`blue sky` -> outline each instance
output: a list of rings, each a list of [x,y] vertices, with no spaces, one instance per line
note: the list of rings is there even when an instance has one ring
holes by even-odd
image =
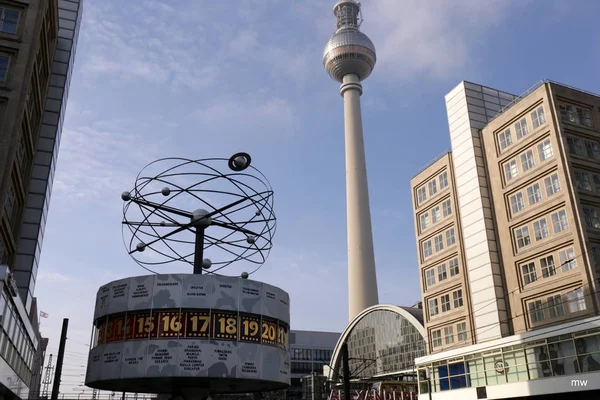
[[[329,78],[321,64],[322,49],[334,30],[333,0],[251,0],[234,2],[142,0],[133,2],[86,0],[36,291],[41,309],[51,315],[42,322],[43,335],[50,337],[50,352],[56,354],[62,318],[70,317],[70,329],[62,391],[73,393],[83,379],[96,291],[101,284],[123,277],[145,274],[128,256],[121,241],[122,192],[132,186],[139,169],[156,158],[174,156],[193,158],[228,157],[239,150],[251,153],[254,163],[269,179],[274,187],[278,229],[270,259],[253,278],[279,286],[291,294],[292,329],[341,331],[347,322],[346,234],[343,105],[338,84]],[[596,1],[525,0],[479,1],[364,0],[364,32],[371,37],[379,53],[374,74],[364,83],[363,114],[380,302],[410,306],[420,298],[409,181],[420,168],[450,146],[443,96],[462,80],[469,80],[519,95],[544,77],[599,93],[600,42],[594,25],[600,6]]]

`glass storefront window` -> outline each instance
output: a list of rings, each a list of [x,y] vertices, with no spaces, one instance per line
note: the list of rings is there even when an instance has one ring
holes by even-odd
[[[10,338],[13,343],[15,342],[16,334],[16,333],[18,329],[17,325],[18,323],[17,315],[14,313],[13,312],[13,316],[10,330],[9,335]]]
[[[580,337],[575,339],[574,342],[575,350],[577,354],[577,360],[574,362],[581,373],[596,371],[600,370],[600,350],[598,344],[598,335],[594,335],[592,336]]]
[[[467,366],[467,371],[469,374],[469,382],[472,387],[486,386],[485,371],[483,361],[480,357],[476,359],[471,359],[466,362]]]
[[[507,380],[509,383],[514,382],[524,381],[528,380],[527,364],[527,360],[525,356],[525,352],[522,350],[518,350],[520,351],[507,352],[503,354],[504,362],[504,368]]]
[[[6,302],[6,298],[3,294],[1,297],[0,295],[0,315],[4,315],[5,314]]]
[[[578,369],[576,364],[575,347],[573,340],[568,340],[549,344],[548,347],[550,359],[550,365],[552,372],[552,376],[558,376],[578,373]]]
[[[11,360],[13,355],[14,348],[10,342],[8,342],[7,345],[7,349],[6,356],[5,358],[8,363],[11,364]]]
[[[468,382],[465,365],[464,361],[449,363],[448,368],[448,374],[450,382],[450,389],[456,389],[468,387]]]
[[[504,368],[500,367],[501,363],[503,362],[501,354],[484,357],[484,363],[486,375],[487,383],[489,385],[494,385],[506,383],[506,378],[504,372]]]
[[[419,367],[420,393],[427,393],[426,372],[428,367],[432,369],[432,387],[434,392],[458,389],[465,387],[476,387],[509,383],[596,371],[600,371],[600,335],[597,330],[589,330],[572,334],[568,334],[528,343],[503,348],[487,352],[466,355],[464,363],[459,359],[440,361],[429,365]]]
[[[13,319],[12,311],[10,305],[6,308],[5,314],[3,317],[3,321],[4,323],[3,328],[6,333],[10,336],[9,334],[12,327]]]

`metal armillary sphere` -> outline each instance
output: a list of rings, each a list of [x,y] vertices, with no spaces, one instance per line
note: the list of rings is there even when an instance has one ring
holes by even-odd
[[[194,160],[179,158],[164,158],[148,164],[138,175],[133,190],[121,194],[124,203],[123,216],[123,239],[128,252],[139,265],[156,274],[155,267],[175,262],[183,262],[193,266],[194,274],[209,273],[215,274],[235,262],[240,261],[252,264],[250,270],[241,273],[242,278],[246,278],[261,267],[269,255],[276,226],[276,220],[273,208],[273,191],[266,177],[251,165],[251,157],[246,153],[237,153],[229,159],[217,158]]]

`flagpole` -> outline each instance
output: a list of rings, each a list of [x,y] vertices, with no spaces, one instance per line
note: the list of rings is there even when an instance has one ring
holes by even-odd
[[[42,318],[48,318],[49,316],[48,314],[42,311],[40,311],[38,319],[38,327],[41,327]]]

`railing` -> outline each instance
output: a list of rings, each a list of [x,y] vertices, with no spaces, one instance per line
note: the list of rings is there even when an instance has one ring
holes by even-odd
[[[504,113],[505,111],[513,106],[542,85],[548,81],[544,79],[539,81],[532,86],[520,95],[519,95],[505,106],[501,108],[499,112],[493,117],[488,119],[487,125],[488,124],[490,123]]]
[[[424,171],[432,165],[439,160],[444,156],[451,152],[451,149],[448,149],[446,150],[437,156],[423,167],[413,176],[413,178],[418,175]]]
[[[541,86],[546,83],[550,83],[567,88],[573,90],[597,97],[600,97],[600,95],[592,92],[581,89],[568,85],[555,81],[548,79],[543,79],[538,82],[523,93],[517,97],[505,106],[493,117],[488,120],[488,124],[504,113],[508,109],[520,101],[535,90]]]

